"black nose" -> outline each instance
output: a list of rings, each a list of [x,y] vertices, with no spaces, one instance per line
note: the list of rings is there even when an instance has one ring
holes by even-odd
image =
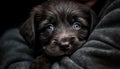
[[[67,49],[70,45],[70,43],[68,42],[61,42],[60,44],[60,48],[65,49]]]
[[[75,41],[75,37],[65,37],[61,39],[60,44],[60,48],[62,48],[66,49],[70,47],[71,43]]]

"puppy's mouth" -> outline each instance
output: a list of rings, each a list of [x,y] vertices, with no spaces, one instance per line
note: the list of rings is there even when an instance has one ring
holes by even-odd
[[[57,45],[53,45],[43,46],[43,48],[45,52],[48,56],[55,57],[57,57],[67,55],[67,56],[72,54],[73,53],[82,46],[83,43],[84,45],[85,41],[80,41],[82,42],[77,42],[77,44],[71,45],[71,44],[67,47],[66,48],[67,44],[65,47],[61,47],[59,44],[59,46]]]

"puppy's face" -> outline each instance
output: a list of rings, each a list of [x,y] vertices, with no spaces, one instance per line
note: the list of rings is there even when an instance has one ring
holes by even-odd
[[[43,17],[44,17],[43,20],[39,21],[38,22],[38,27],[37,27],[39,32],[38,35],[39,33],[38,37],[41,44],[41,47],[42,45],[44,50],[48,55],[52,56],[55,56],[68,55],[72,53],[77,49],[81,47],[81,46],[85,41],[87,39],[88,33],[88,29],[89,25],[87,21],[87,17],[85,13],[81,11],[83,10],[81,9],[80,9],[79,5],[76,5],[76,3],[70,2],[57,2],[55,3],[53,5],[53,3],[49,5],[46,6],[48,7],[45,7],[43,11],[44,11],[42,18]],[[38,20],[39,20],[39,14],[37,14],[38,16]],[[37,17],[36,18],[37,20]]]
[[[35,34],[35,41],[36,39],[39,44],[40,45],[36,45],[42,47],[47,55],[54,56],[58,56],[69,55],[71,54],[83,45],[87,38],[89,33],[90,25],[91,21],[90,16],[90,14],[88,14],[88,8],[87,8],[84,6],[75,2],[67,1],[54,1],[56,2],[43,3],[45,4],[35,7],[33,11],[34,15],[32,16],[34,20],[33,19],[34,24]],[[26,24],[28,25],[27,27],[30,25]],[[31,30],[30,28],[29,30]]]
[[[56,17],[54,18],[49,16],[38,25],[39,27],[38,26],[39,30],[39,37],[38,37],[40,41],[41,45],[46,53],[51,56],[55,56],[68,55],[72,54],[74,51],[81,47],[84,42],[86,41],[88,34],[88,26],[86,20],[84,18],[77,16],[72,16],[72,14],[69,14],[69,17],[63,17],[64,20],[63,20],[60,18]]]

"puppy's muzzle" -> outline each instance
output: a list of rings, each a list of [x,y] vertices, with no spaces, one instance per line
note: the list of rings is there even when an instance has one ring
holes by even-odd
[[[52,40],[53,44],[57,45],[57,47],[58,45],[60,49],[64,51],[66,51],[70,49],[71,49],[72,45],[71,47],[72,43],[74,43],[75,42],[77,38],[73,36],[68,36],[64,37],[61,37],[63,38],[57,37],[57,38]]]

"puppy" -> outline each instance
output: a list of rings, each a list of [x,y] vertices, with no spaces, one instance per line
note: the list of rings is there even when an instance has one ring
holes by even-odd
[[[20,30],[20,32],[28,43],[30,47],[33,51],[33,55],[35,59],[36,57],[35,63],[32,64],[31,69],[49,69],[51,64],[55,61],[59,60],[62,56],[68,56],[75,52],[78,49],[85,43],[92,29],[95,24],[96,17],[93,11],[89,10],[91,9],[87,7],[86,6],[75,1],[69,0],[51,0],[53,1],[48,1],[44,3],[33,8],[31,15],[22,26]]]

